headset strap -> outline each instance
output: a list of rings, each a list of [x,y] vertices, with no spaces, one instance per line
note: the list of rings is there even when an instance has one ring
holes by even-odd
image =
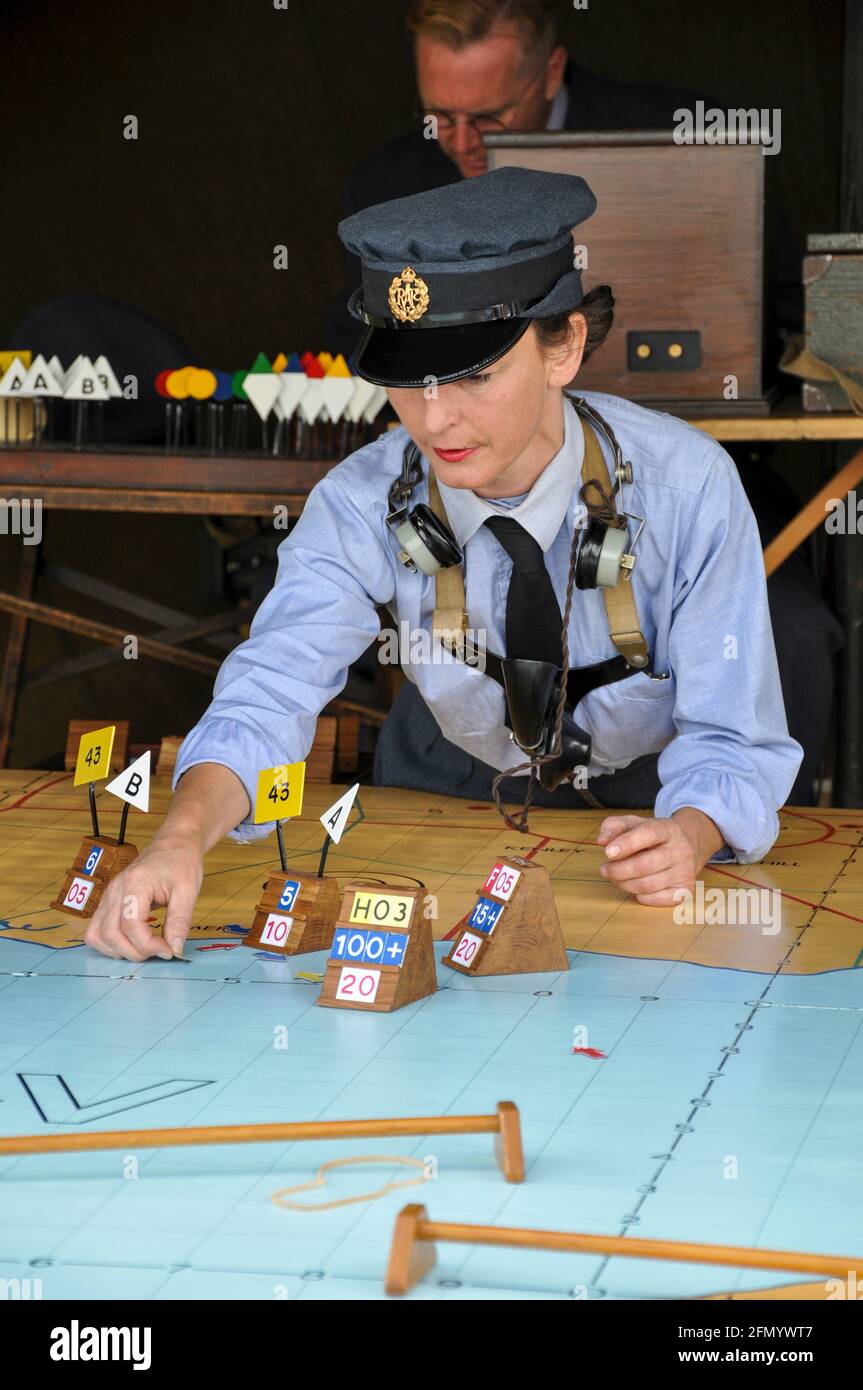
[[[632,582],[619,579],[614,588],[601,587],[601,591],[605,606],[611,639],[617,651],[632,665],[640,669],[649,669],[650,663],[648,648],[640,628]],[[582,418],[584,441],[584,454],[582,468],[583,486],[592,481],[600,484],[610,499],[612,511],[616,511],[607,466],[599,443],[593,428]]]
[[[640,627],[632,583],[619,581],[613,589],[602,587],[602,592],[611,639],[618,653],[634,668],[649,670],[649,652]],[[465,637],[468,624],[463,566],[454,566],[442,570],[435,576],[436,596],[432,627],[433,633],[445,647],[464,659]],[[600,446],[592,427],[581,418],[584,436],[584,454],[582,468],[582,485],[592,480],[601,484],[608,495],[612,497],[612,488],[606,463]],[[432,468],[429,468],[429,499],[432,510],[442,522],[449,524]]]
[[[465,636],[468,625],[465,590],[464,573],[461,564],[440,570],[435,577],[435,605],[432,627],[433,634],[447,649],[452,650],[463,660]],[[449,525],[433,469],[429,468],[429,500],[432,511],[444,524]]]

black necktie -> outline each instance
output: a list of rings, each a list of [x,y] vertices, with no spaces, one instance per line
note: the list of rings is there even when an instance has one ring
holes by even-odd
[[[485,523],[511,558],[513,565],[507,599],[506,624],[506,657],[546,661],[560,668],[562,661],[562,647],[561,640],[562,616],[540,545],[513,517],[489,517]]]

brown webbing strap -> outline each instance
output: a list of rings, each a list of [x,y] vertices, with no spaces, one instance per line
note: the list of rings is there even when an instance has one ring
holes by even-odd
[[[633,666],[643,669],[649,665],[649,652],[641,630],[631,581],[621,576],[614,588],[601,587],[601,592],[605,605],[611,639],[618,652]],[[584,439],[584,455],[582,467],[582,481],[585,486],[590,480],[599,484],[610,499],[612,487],[606,463],[594,431],[586,421],[582,420]],[[610,507],[615,510],[613,500]]]
[[[447,648],[463,656],[465,635],[468,625],[463,566],[457,565],[439,571],[435,576],[436,594],[432,627],[433,635]],[[449,524],[433,471],[429,469],[429,497],[431,509],[442,523]]]

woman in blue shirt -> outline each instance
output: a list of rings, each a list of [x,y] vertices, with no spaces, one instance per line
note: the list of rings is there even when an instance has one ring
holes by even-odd
[[[409,685],[383,741],[377,780],[475,796],[499,774],[551,805],[653,805],[653,816],[608,815],[600,827],[604,874],[647,905],[672,905],[712,857],[750,862],[763,856],[778,835],[778,811],[794,781],[802,750],[787,734],[756,525],[732,461],[712,438],[678,420],[596,392],[571,400],[563,391],[609,329],[612,300],[604,288],[585,297],[573,256],[572,229],[592,214],[596,200],[581,178],[510,168],[359,212],[339,227],[344,242],[363,262],[363,283],[350,305],[364,329],[355,360],[358,374],[384,385],[402,425],[348,458],[319,483],[280,552],[276,584],[257,612],[248,639],[228,656],[217,678],[213,702],[179,751],[173,804],[152,844],[106,891],[85,940],[104,953],[135,960],[182,950],[201,882],[203,854],[226,833],[242,840],[270,832],[249,819],[259,769],[306,758],[321,709],[342,689],[349,666],[379,634],[381,608],[418,642],[404,654]],[[146,925],[152,905],[167,905],[164,941]]]

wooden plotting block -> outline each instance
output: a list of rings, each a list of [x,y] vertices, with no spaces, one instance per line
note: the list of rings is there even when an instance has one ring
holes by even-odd
[[[84,838],[71,868],[65,873],[61,888],[49,906],[87,919],[93,915],[109,882],[137,857],[137,848],[133,844],[102,836],[98,838],[91,835]]]
[[[332,716],[321,716],[318,720],[314,742],[307,758],[306,780],[310,782],[331,782],[337,739],[341,748],[341,721]],[[184,740],[184,736],[162,736],[156,769],[157,776],[173,774],[179,749]],[[121,727],[118,723],[116,739],[120,738]],[[93,724],[94,728],[101,726]]]
[[[518,857],[502,857],[496,861],[478,894],[477,900],[443,963],[462,973],[476,976],[561,971],[568,970],[569,966],[549,873],[545,867]]]
[[[178,752],[183,740],[183,736],[163,736],[160,743],[158,759],[154,773],[159,776],[173,774]]]
[[[81,737],[86,734],[113,724],[116,730],[110,760],[110,771],[119,772],[125,768],[127,761],[129,734],[129,722],[120,720],[71,720],[68,727],[64,764],[65,771],[74,771],[77,759]]]
[[[306,779],[310,782],[322,782],[327,783],[332,782],[337,738],[337,719],[333,716],[320,716],[317,723],[314,741],[306,759]]]
[[[424,915],[425,888],[421,885],[410,887],[358,881],[346,886],[318,1005],[359,1009],[380,1012],[392,1011],[436,992],[436,974],[430,921]]]
[[[359,738],[360,720],[358,715],[343,714],[338,717],[337,726],[336,759],[338,770],[340,776],[355,774],[358,768],[359,756]]]
[[[340,896],[336,880],[331,877],[318,878],[312,873],[278,869],[271,872],[264,886],[264,892],[257,906],[252,928],[243,945],[281,955],[291,956],[311,951],[327,949],[331,946],[336,922],[339,916]]]

